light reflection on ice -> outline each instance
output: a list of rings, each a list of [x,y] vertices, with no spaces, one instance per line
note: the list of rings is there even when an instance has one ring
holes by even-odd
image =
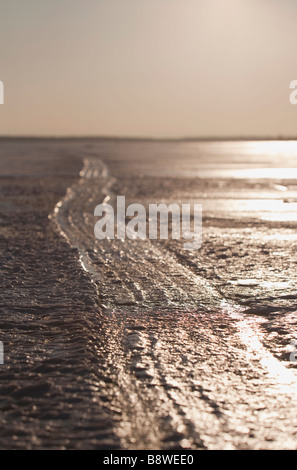
[[[227,302],[223,301],[222,306],[236,322],[236,326],[238,331],[238,335],[241,341],[246,347],[251,356],[251,359],[257,359],[266,370],[268,374],[273,381],[271,387],[276,388],[278,393],[288,393],[297,395],[297,377],[293,370],[288,369],[264,347],[260,339],[261,335],[257,321],[252,318],[244,318],[242,314],[238,313],[238,309],[232,308]]]

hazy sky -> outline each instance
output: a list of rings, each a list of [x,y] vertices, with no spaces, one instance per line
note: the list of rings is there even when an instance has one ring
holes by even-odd
[[[262,135],[297,134],[297,107],[289,104],[290,82],[297,78],[297,0],[0,0],[0,77],[5,87],[5,104],[0,106],[0,134],[43,135],[103,135],[172,137],[187,136]]]

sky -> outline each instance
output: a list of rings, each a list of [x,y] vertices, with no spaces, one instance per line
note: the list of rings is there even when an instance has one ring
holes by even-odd
[[[159,137],[264,136],[297,135],[297,105],[290,104],[290,82],[297,79],[297,0],[4,0],[0,0],[0,80],[4,83],[5,103],[0,106],[0,135],[61,136],[90,136]]]

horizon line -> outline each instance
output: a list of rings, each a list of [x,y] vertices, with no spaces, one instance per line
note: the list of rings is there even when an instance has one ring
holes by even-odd
[[[107,135],[0,135],[0,140],[10,140],[14,139],[25,140],[25,139],[32,140],[102,140],[131,141],[136,141],[177,142],[191,142],[221,141],[297,141],[297,136],[288,136],[284,135],[272,136],[219,136],[194,136],[172,137],[127,136]]]

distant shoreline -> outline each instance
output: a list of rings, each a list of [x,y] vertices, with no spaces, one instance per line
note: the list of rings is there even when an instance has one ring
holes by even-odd
[[[276,137],[266,136],[257,137],[253,136],[246,137],[242,136],[234,137],[230,136],[222,137],[179,137],[175,138],[139,137],[111,136],[39,136],[10,136],[0,135],[0,140],[32,140],[36,141],[40,140],[44,141],[53,140],[61,140],[66,141],[81,140],[110,141],[145,142],[220,142],[263,141],[297,141],[297,136],[280,136]]]

